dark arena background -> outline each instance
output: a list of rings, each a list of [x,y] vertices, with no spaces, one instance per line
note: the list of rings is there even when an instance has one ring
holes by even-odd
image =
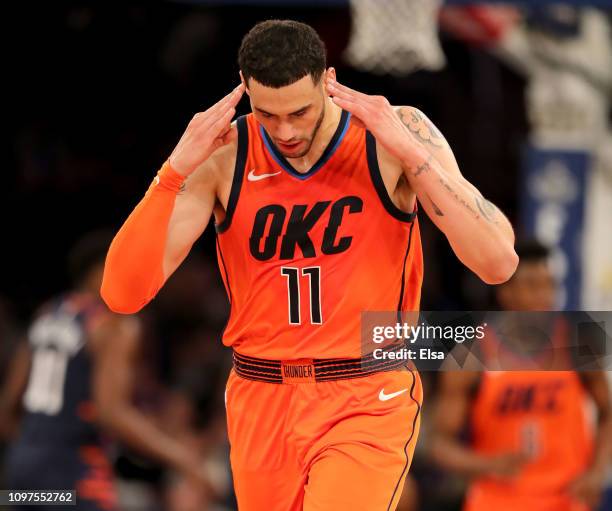
[[[510,218],[519,240],[538,240],[550,250],[550,267],[557,283],[557,310],[612,310],[612,143],[610,108],[612,93],[612,5],[607,1],[477,3],[433,0],[269,1],[219,1],[198,2],[44,3],[14,2],[3,9],[4,54],[4,116],[8,141],[3,173],[3,245],[0,272],[0,390],[0,455],[6,455],[20,431],[19,413],[11,409],[9,376],[39,307],[71,287],[67,258],[72,245],[88,233],[104,229],[116,232],[144,193],[196,111],[204,111],[239,83],[237,52],[243,35],[259,20],[289,18],[312,24],[327,45],[328,64],[336,69],[339,81],[365,93],[385,96],[393,105],[412,105],[425,112],[446,137],[465,176]],[[230,473],[223,394],[232,354],[219,340],[230,308],[216,264],[214,228],[209,226],[186,260],[151,304],[140,313],[140,351],[133,365],[131,403],[161,431],[201,455],[212,489],[202,489],[173,469],[105,434],[102,445],[110,463],[119,510],[236,510]],[[443,234],[422,213],[421,222],[425,268],[421,307],[425,311],[500,309],[495,288],[484,284],[457,260]],[[437,374],[424,372],[425,402],[419,442],[399,511],[460,510],[470,479],[437,463],[430,451],[430,424],[437,388]],[[597,509],[612,510],[612,501],[604,489],[612,484],[612,471],[607,471]],[[238,107],[238,116],[251,111],[244,97]],[[0,489],[8,489],[5,473],[0,462]]]

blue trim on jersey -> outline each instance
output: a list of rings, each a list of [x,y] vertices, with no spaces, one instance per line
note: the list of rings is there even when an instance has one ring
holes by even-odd
[[[266,148],[269,153],[282,169],[294,177],[303,181],[315,174],[328,161],[338,148],[344,137],[348,129],[351,115],[350,112],[343,110],[339,124],[330,142],[319,159],[307,172],[303,173],[296,171],[293,167],[273,144],[269,136],[261,124],[260,127],[260,132]]]

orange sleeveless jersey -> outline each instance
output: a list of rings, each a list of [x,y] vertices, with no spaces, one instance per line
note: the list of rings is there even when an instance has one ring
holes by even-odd
[[[298,174],[279,152],[252,114],[238,119],[238,154],[225,220],[217,225],[217,254],[221,273],[231,304],[231,312],[223,337],[224,343],[244,355],[281,360],[305,358],[349,358],[361,356],[360,324],[362,311],[389,310],[418,310],[423,269],[421,245],[416,213],[404,213],[393,204],[385,190],[377,163],[375,139],[369,132],[351,122],[350,114],[344,111],[335,134],[319,160],[306,174]]]
[[[467,510],[494,509],[516,509],[517,502],[544,510],[566,511],[586,509],[569,497],[567,486],[587,468],[592,454],[593,436],[586,412],[587,397],[577,373],[573,371],[488,371],[483,373],[478,392],[471,413],[471,433],[475,450],[485,456],[513,452],[524,452],[531,458],[513,479],[502,481],[483,478],[475,481],[468,492]],[[514,357],[507,353],[499,341],[488,334],[482,346],[491,354]],[[565,323],[557,321],[552,338],[553,347],[560,347],[566,342]],[[557,355],[553,363],[560,364]],[[558,354],[564,350],[552,350]]]

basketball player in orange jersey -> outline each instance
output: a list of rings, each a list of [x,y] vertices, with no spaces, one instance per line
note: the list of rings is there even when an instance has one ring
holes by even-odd
[[[585,511],[593,508],[599,499],[610,458],[610,443],[612,439],[609,392],[604,372],[577,372],[569,370],[504,370],[480,371],[451,371],[440,374],[440,387],[434,415],[434,440],[431,448],[435,459],[444,467],[474,478],[466,495],[464,511],[532,511]],[[547,249],[535,241],[516,244],[521,263],[512,279],[497,290],[498,299],[503,309],[511,311],[552,311],[556,292],[554,281],[547,264]],[[497,362],[508,369],[521,353],[502,344],[491,334],[480,341],[485,368]],[[550,326],[552,350],[544,350],[555,357],[543,367],[573,367],[567,355],[567,324],[558,319]],[[596,406],[598,421],[595,439],[585,408],[589,394]],[[461,438],[468,429],[472,443],[468,446]],[[517,369],[523,368],[534,359],[528,355]]]
[[[70,259],[75,288],[51,300],[40,310],[29,331],[27,344],[22,345],[11,364],[10,370],[0,391],[0,432],[11,441],[3,469],[8,488],[20,490],[33,489],[76,489],[76,510],[105,511],[116,509],[116,497],[111,463],[103,448],[103,434],[110,434],[134,450],[157,459],[176,470],[201,491],[209,491],[209,482],[202,466],[202,458],[162,431],[131,403],[132,374],[140,343],[140,326],[136,318],[118,316],[109,312],[100,299],[98,292],[101,283],[104,260],[111,238],[107,232],[93,232],[81,239],[72,251]],[[46,509],[46,506],[30,504],[25,509]]]
[[[195,116],[144,197],[118,233],[109,250],[101,293],[111,310],[132,314],[149,302],[181,263],[214,214],[219,267],[232,307],[222,341],[233,349],[235,363],[225,390],[234,482],[240,510],[388,510],[396,508],[418,435],[422,390],[418,373],[385,361],[376,361],[361,354],[360,314],[369,310],[418,310],[423,267],[416,211],[417,196],[424,209],[446,235],[459,258],[489,284],[508,280],[517,265],[512,228],[504,215],[463,178],[445,140],[421,112],[411,107],[393,108],[384,98],[363,95],[336,82],[334,69],[326,67],[325,47],[313,28],[297,22],[273,20],[258,24],[244,37],[239,53],[241,85],[214,106]],[[253,112],[230,125],[237,104],[246,90]]]

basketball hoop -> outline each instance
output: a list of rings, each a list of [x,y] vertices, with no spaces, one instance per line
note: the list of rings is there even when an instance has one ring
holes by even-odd
[[[350,0],[352,16],[352,29],[348,47],[345,52],[345,60],[356,69],[382,74],[389,74],[397,76],[405,75],[420,69],[436,71],[445,66],[445,59],[438,38],[438,13],[442,0]]]

